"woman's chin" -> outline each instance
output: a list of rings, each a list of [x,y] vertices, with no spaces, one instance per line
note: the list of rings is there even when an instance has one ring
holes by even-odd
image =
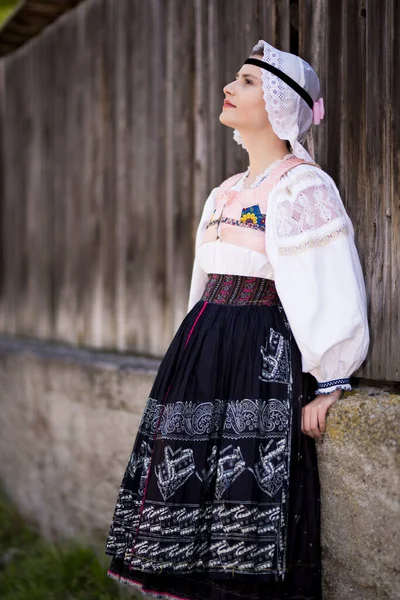
[[[234,119],[230,119],[228,115],[223,111],[222,111],[219,116],[219,119],[221,123],[225,125],[230,127],[235,128],[235,126]]]

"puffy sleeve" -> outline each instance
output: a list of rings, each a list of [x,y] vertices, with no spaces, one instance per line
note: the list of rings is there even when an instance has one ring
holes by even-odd
[[[208,223],[214,210],[215,194],[218,188],[216,187],[210,193],[205,203],[197,230],[195,244],[195,254],[190,285],[188,305],[188,313],[198,301],[202,295],[206,283],[208,279],[208,274],[201,268],[198,257],[198,253]]]
[[[311,373],[318,382],[317,394],[330,393],[336,389],[351,390],[350,377],[366,358],[370,340],[367,318],[367,299],[362,269],[354,239],[354,230],[334,181],[327,173],[313,166],[301,165],[287,172],[269,194],[266,222],[266,251],[273,268],[276,288],[302,357],[302,371]]]

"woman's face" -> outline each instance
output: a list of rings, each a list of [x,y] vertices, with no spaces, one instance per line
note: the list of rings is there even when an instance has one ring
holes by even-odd
[[[261,76],[261,69],[254,65],[248,64],[244,64],[236,75],[235,80],[227,84],[223,89],[225,96],[225,100],[223,108],[219,118],[221,123],[243,132],[251,130],[255,130],[259,132],[264,129],[271,127],[266,110],[263,95]],[[230,102],[232,106],[225,103]]]

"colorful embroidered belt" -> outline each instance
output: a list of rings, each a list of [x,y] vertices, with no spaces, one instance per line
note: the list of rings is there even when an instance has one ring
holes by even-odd
[[[209,278],[204,290],[201,300],[213,303],[235,305],[256,305],[281,306],[281,302],[277,293],[274,281],[269,279],[256,277],[222,274],[208,274]]]

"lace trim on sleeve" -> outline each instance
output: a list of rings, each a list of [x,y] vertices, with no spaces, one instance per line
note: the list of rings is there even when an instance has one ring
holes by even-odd
[[[331,242],[335,238],[341,235],[347,235],[352,232],[349,223],[349,219],[339,194],[314,168],[297,168],[295,176],[284,176],[276,191],[276,202],[275,225],[279,254],[289,254]]]
[[[350,383],[350,378],[343,378],[326,382],[322,382],[318,383],[318,388],[314,394],[329,394],[337,389],[348,390],[352,390],[352,387]]]
[[[296,245],[286,246],[279,246],[279,254],[283,254],[285,255],[290,254],[304,250],[308,249],[309,247],[313,247],[323,245],[328,243],[338,236],[345,235],[349,235],[349,229],[347,225],[343,225],[343,226],[326,235],[322,237],[316,238],[311,238],[311,239]]]

